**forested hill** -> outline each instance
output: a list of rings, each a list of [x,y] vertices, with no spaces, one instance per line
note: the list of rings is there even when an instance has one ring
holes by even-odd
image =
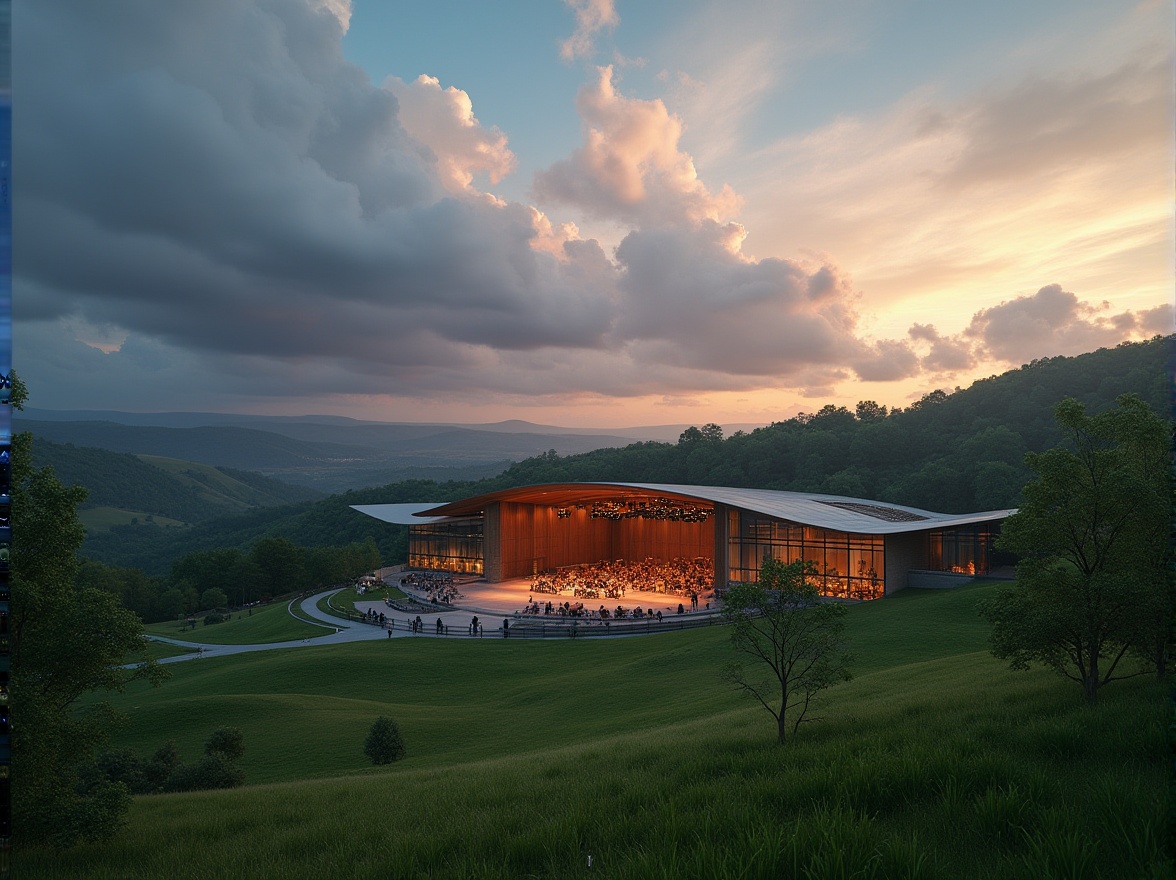
[[[677,444],[650,442],[568,456],[545,454],[517,463],[498,476],[474,482],[446,483],[418,480],[337,495],[321,501],[218,520],[178,532],[143,526],[122,526],[88,540],[83,552],[102,561],[160,572],[185,553],[217,547],[246,547],[265,535],[284,536],[306,547],[375,539],[389,563],[404,553],[404,528],[388,526],[349,510],[349,504],[407,501],[443,501],[514,486],[561,481],[636,481],[765,488],[837,494],[883,500],[951,513],[1015,507],[1030,475],[1023,462],[1025,452],[1043,450],[1063,441],[1052,416],[1055,403],[1068,396],[1079,399],[1094,413],[1110,408],[1121,393],[1138,393],[1160,414],[1167,414],[1167,367],[1173,336],[1077,356],[1040,359],[1013,371],[976,382],[965,390],[931,393],[907,409],[890,412],[865,400],[854,412],[833,406],[724,439],[716,426],[687,430]]]
[[[1121,393],[1137,393],[1160,415],[1167,415],[1167,367],[1175,336],[1076,356],[1041,359],[1015,370],[975,382],[964,391],[931,393],[907,409],[889,412],[866,401],[853,411],[833,406],[720,441],[711,431],[686,432],[677,444],[641,444],[579,456],[533,458],[513,466],[493,482],[505,486],[571,480],[627,480],[763,488],[868,497],[952,514],[1015,506],[1029,474],[1023,462],[1025,452],[1045,450],[1063,441],[1052,412],[1057,401],[1073,396],[1095,413],[1112,407]]]
[[[38,437],[33,445],[33,463],[35,467],[51,466],[64,485],[84,485],[89,493],[82,509],[109,508],[147,516],[159,516],[187,524],[197,523],[247,511],[253,508],[288,504],[319,499],[323,494],[313,490],[286,484],[255,473],[168,458],[114,452],[96,448],[54,443]]]

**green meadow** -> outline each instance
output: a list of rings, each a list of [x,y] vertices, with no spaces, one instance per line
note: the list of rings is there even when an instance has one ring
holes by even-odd
[[[1097,707],[1084,706],[1078,687],[1044,671],[1013,673],[989,655],[975,602],[993,588],[981,585],[947,592],[909,592],[851,608],[847,621],[856,678],[827,692],[815,722],[778,748],[770,715],[723,684],[717,670],[732,657],[724,627],[624,639],[523,641],[412,638],[272,651],[176,664],[160,689],[135,682],[112,700],[131,720],[111,741],[150,754],[167,738],[191,761],[215,726],[234,725],[245,732],[247,786],[237,790],[137,797],[125,829],[110,841],[66,850],[23,849],[14,856],[14,876],[25,878],[743,877],[748,878],[1157,878],[1171,876],[1163,854],[1167,835],[1166,690],[1149,675],[1108,686]],[[397,720],[408,747],[406,760],[376,769],[363,757],[363,736],[381,713]]]
[[[210,644],[262,644],[317,637],[334,631],[330,627],[314,624],[290,614],[287,601],[279,601],[247,610],[232,612],[231,619],[216,624],[204,625],[200,616],[194,628],[179,620],[144,625],[144,633],[185,641]]]

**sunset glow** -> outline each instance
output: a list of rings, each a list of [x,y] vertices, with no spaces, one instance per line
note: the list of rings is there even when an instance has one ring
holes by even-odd
[[[760,424],[868,398],[893,407],[1047,356],[1070,355],[1173,331],[1173,14],[1171,4],[1150,2],[941,3],[930,9],[862,0],[843,5],[576,0],[537,5],[444,2],[410,9],[376,0],[226,0],[205,4],[18,2],[14,16],[15,360],[37,407],[345,415],[370,420],[487,422],[508,419],[587,427],[689,423]]]

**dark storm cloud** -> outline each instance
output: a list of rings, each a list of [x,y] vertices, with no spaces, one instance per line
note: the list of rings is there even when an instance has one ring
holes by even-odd
[[[21,318],[74,313],[201,349],[277,355],[329,354],[353,348],[357,339],[397,336],[409,322],[441,339],[509,348],[548,345],[596,345],[609,322],[606,296],[561,277],[559,265],[532,250],[530,212],[477,199],[448,199],[428,166],[428,151],[408,138],[397,120],[397,100],[338,57],[338,22],[297,2],[194,4],[42,4],[22,9],[17,37],[24,63],[17,63],[23,108],[15,152],[21,170],[19,272],[28,289],[54,292],[21,310]]]
[[[613,254],[528,206],[504,202],[472,188],[475,175],[505,175],[515,160],[501,131],[480,129],[467,95],[429,78],[379,88],[341,56],[341,19],[313,0],[205,0],[186,2],[22,2],[14,21],[16,91],[19,96],[16,266],[18,349],[53,405],[174,409],[181,400],[219,401],[389,394],[484,401],[487,395],[687,395],[700,391],[785,387],[820,396],[845,380],[884,381],[967,368],[978,351],[1002,359],[1055,342],[1067,346],[1164,323],[1164,314],[1106,315],[1053,288],[976,314],[966,336],[942,337],[930,326],[902,340],[867,340],[860,330],[858,291],[835,265],[746,256],[734,192],[707,188],[679,143],[683,125],[662,103],[622,96],[607,69],[578,96],[586,143],[535,180],[538,194],[632,229]],[[996,115],[979,129],[1005,130]]]

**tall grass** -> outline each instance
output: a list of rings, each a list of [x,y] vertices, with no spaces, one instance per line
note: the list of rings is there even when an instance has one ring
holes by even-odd
[[[1077,690],[1048,673],[1013,674],[976,647],[984,632],[961,630],[958,647],[912,644],[913,662],[895,663],[904,618],[923,628],[928,615],[962,627],[967,618],[939,593],[893,603],[902,616],[863,606],[850,614],[863,669],[855,680],[831,690],[818,724],[807,725],[784,747],[776,747],[771,717],[724,687],[715,672],[729,649],[718,631],[698,631],[625,641],[524,643],[404,639],[194,663],[158,692],[136,686],[122,698],[136,722],[119,743],[153,747],[161,737],[203,737],[213,721],[246,729],[246,769],[254,785],[238,790],[138,798],[126,830],[109,842],[66,851],[22,850],[15,861],[19,876],[32,878],[483,877],[1009,878],[1166,876],[1161,833],[1166,792],[1163,687],[1139,678],[1107,688],[1098,706],[1085,707]],[[396,718],[405,736],[409,758],[384,770],[364,764],[362,738],[377,713]]]

